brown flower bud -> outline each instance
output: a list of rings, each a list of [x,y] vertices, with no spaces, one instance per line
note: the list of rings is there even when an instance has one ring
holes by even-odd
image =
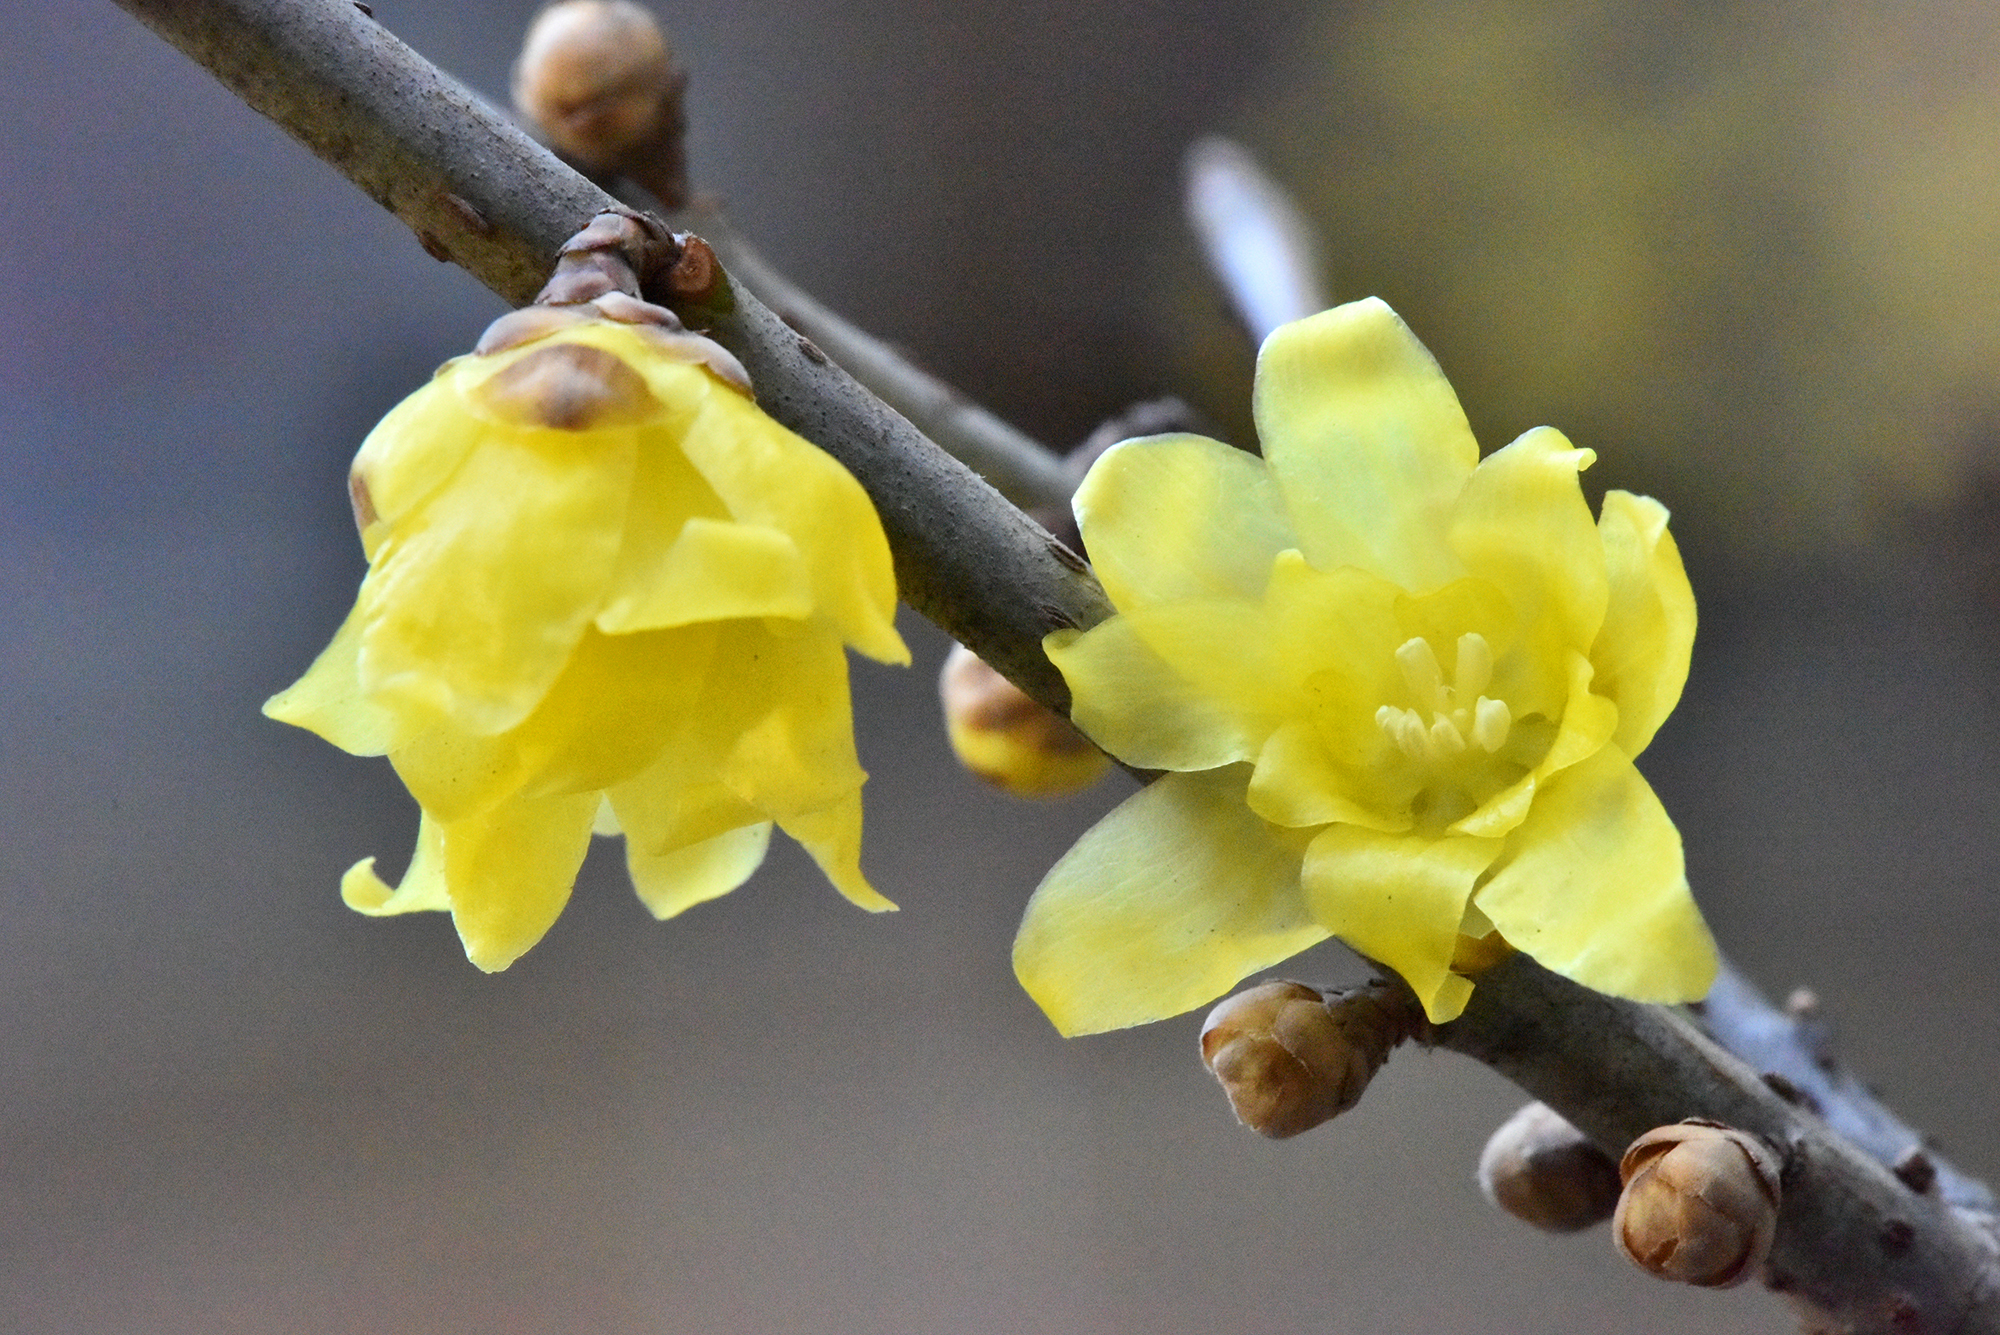
[[[1617,1247],[1639,1267],[1661,1278],[1706,1287],[1729,1287],[1745,1281],[1760,1268],[1772,1245],[1780,1200],[1779,1163],[1763,1140],[1720,1124],[1695,1120],[1646,1132],[1628,1148],[1619,1166],[1624,1185],[1613,1221]]]
[[[631,0],[556,0],[540,12],[529,29],[513,76],[513,99],[522,116],[542,131],[553,147],[589,172],[627,174],[656,192],[684,193],[683,118],[680,100],[685,83],[654,15]],[[673,205],[681,201],[662,194],[662,202]]]
[[[1621,1194],[1617,1164],[1596,1144],[1544,1103],[1532,1102],[1521,1108],[1491,1135],[1478,1164],[1478,1179],[1483,1192],[1493,1204],[1525,1222],[1551,1232],[1575,1232],[1611,1217]]]
[[[1033,700],[967,648],[955,645],[941,672],[939,686],[949,741],[962,764],[975,775],[1016,795],[1026,797],[1059,797],[1087,788],[1108,772],[1111,760],[1062,717]]]
[[[1378,984],[1329,995],[1298,982],[1270,980],[1219,1003],[1206,1019],[1201,1036],[1203,1060],[1222,1086],[1240,1123],[1266,1136],[1282,1139],[1303,1132],[1353,1107],[1394,1046],[1412,1033],[1421,1016],[1395,992]]]

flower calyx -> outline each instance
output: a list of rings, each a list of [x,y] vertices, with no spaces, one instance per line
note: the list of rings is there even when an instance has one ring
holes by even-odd
[[[607,210],[563,244],[555,271],[532,305],[499,316],[484,332],[473,349],[476,356],[494,355],[599,319],[639,329],[649,346],[677,361],[699,364],[748,397],[752,392],[748,373],[736,356],[714,340],[688,331],[676,312],[640,297],[643,274],[663,275],[668,288],[676,288],[676,276],[692,259],[711,288],[719,272],[711,249],[697,236],[667,234],[657,220],[631,211]],[[560,385],[550,389],[560,398]]]
[[[1612,1222],[1617,1248],[1638,1267],[1660,1278],[1703,1287],[1733,1287],[1759,1271],[1772,1247],[1781,1200],[1780,1161],[1769,1145],[1758,1137],[1714,1121],[1692,1119],[1648,1132],[1631,1143],[1618,1166],[1624,1186]]]

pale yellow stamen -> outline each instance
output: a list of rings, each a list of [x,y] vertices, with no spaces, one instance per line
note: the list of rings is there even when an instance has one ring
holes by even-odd
[[[1468,632],[1459,637],[1453,682],[1447,684],[1432,645],[1423,637],[1413,637],[1396,649],[1395,658],[1416,705],[1412,709],[1383,704],[1375,714],[1377,725],[1401,751],[1416,760],[1432,765],[1465,754],[1469,743],[1490,754],[1499,750],[1510,733],[1512,717],[1506,702],[1483,695],[1492,678],[1493,662],[1490,644],[1478,632]]]

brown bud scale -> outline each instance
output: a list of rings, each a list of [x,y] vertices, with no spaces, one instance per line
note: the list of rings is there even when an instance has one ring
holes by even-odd
[[[1329,995],[1299,982],[1270,980],[1223,1001],[1209,1014],[1200,1037],[1204,1061],[1222,1086],[1241,1124],[1276,1139],[1296,1135],[1353,1108],[1393,1047],[1419,1030],[1422,1016],[1406,994],[1378,983]]]
[[[1781,1195],[1779,1159],[1760,1138],[1719,1124],[1694,1120],[1650,1131],[1633,1142],[1619,1164],[1624,1186],[1612,1224],[1617,1247],[1639,1267],[1663,1279],[1707,1287],[1729,1287],[1746,1281],[1764,1264],[1774,1238]]]
[[[1490,1202],[1522,1221],[1550,1232],[1571,1233],[1613,1217],[1622,1186],[1616,1162],[1584,1134],[1546,1105],[1535,1101],[1521,1108],[1491,1135],[1478,1164],[1478,1181]]]

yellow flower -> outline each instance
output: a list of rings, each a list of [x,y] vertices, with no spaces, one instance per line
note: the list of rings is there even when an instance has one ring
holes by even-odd
[[[455,359],[386,417],[360,448],[350,476],[368,571],[347,621],[301,680],[266,704],[269,716],[307,728],[355,755],[386,754],[423,810],[415,857],[393,891],[362,861],[342,878],[343,898],[364,914],[450,910],[471,961],[488,971],[504,968],[543,936],[566,902],[592,832],[624,832],[628,865],[640,899],[661,919],[737,887],[762,861],[773,821],[807,848],[836,888],[863,908],[891,908],[859,872],[862,772],[855,758],[843,641],[881,661],[909,661],[892,621],[896,593],[885,536],[864,491],[837,462],[766,417],[738,387],[741,369],[715,344],[647,322],[632,301],[612,308],[638,324],[589,316],[595,309],[533,308],[498,321],[474,355]]]
[[[1437,1022],[1461,1013],[1473,984],[1451,969],[1456,952],[1495,932],[1551,969],[1601,991],[1649,1001],[1691,1000],[1706,992],[1715,950],[1687,889],[1679,834],[1633,763],[1680,696],[1696,622],[1692,594],[1658,502],[1613,491],[1593,524],[1576,474],[1595,457],[1542,427],[1481,460],[1460,406],[1434,360],[1387,306],[1370,299],[1278,329],[1260,352],[1254,400],[1264,459],[1184,434],[1127,442],[1103,456],[1075,502],[1096,570],[1119,614],[1088,631],[1053,634],[1046,645],[1073,688],[1077,726],[1126,763],[1170,772],[1101,820],[1049,873],[1028,907],[1014,953],[1020,980],[1064,1033],[1093,1032],[1161,1018],[1207,1002],[1240,979],[1332,935],[1402,975]]]

